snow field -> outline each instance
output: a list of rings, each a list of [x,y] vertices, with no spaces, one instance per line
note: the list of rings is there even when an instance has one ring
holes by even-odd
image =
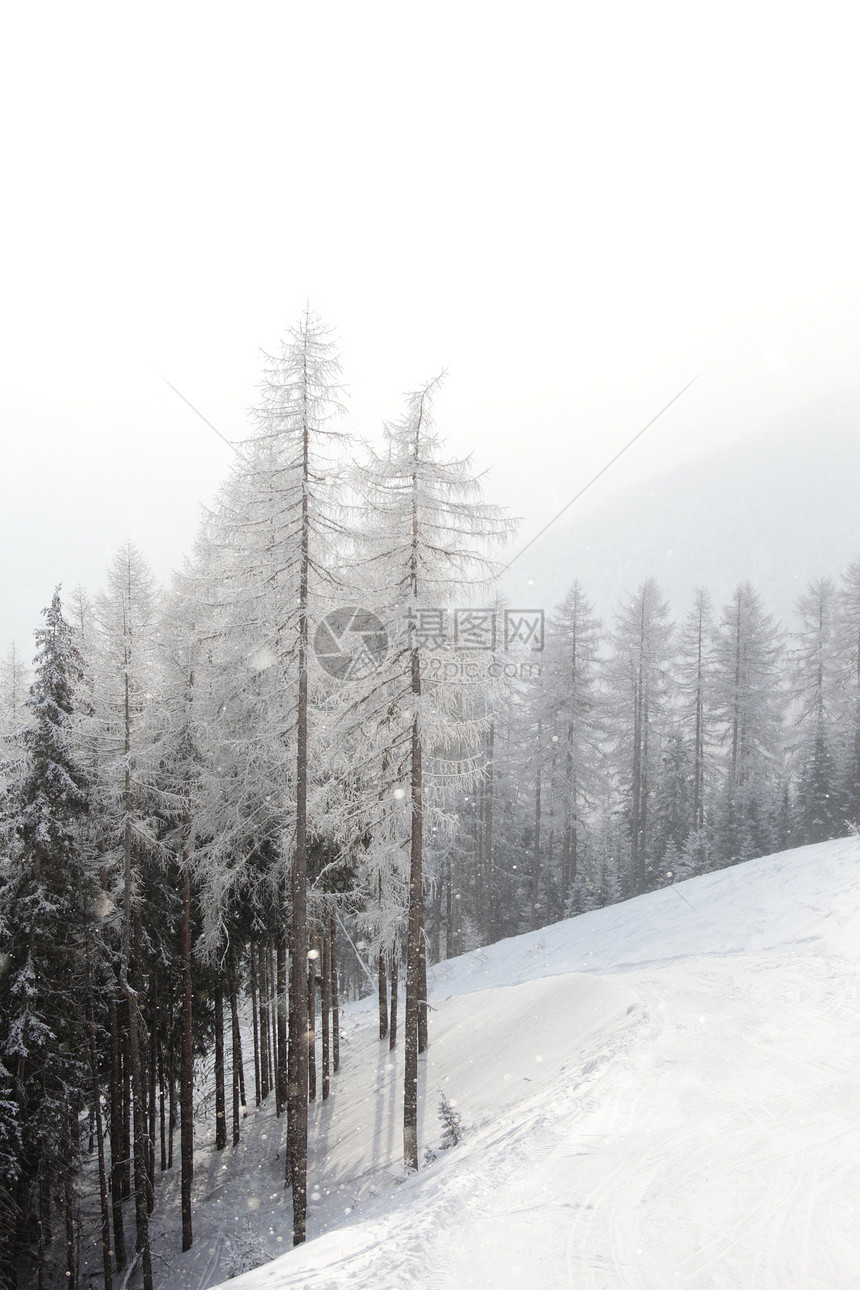
[[[227,1283],[236,1290],[308,1290],[575,1286],[579,1290],[665,1289],[846,1290],[860,1286],[860,1033],[856,1000],[860,935],[860,842],[853,839],[800,849],[721,871],[439,964],[432,974],[431,1048],[422,1062],[422,1146],[438,1147],[442,1129],[436,1111],[441,1090],[461,1113],[465,1137],[416,1176],[404,1179],[401,1158],[402,1059],[379,1040],[373,999],[345,1010],[342,1067],[329,1102],[311,1107],[309,1243]],[[161,1290],[212,1286],[234,1230],[257,1231],[269,1252],[288,1247],[290,1211],[281,1187],[280,1124],[266,1108],[248,1115],[236,1153],[200,1148],[197,1185],[223,1177],[196,1205],[199,1248],[171,1260],[160,1279]],[[157,1230],[168,1227],[166,1190],[156,1210]]]

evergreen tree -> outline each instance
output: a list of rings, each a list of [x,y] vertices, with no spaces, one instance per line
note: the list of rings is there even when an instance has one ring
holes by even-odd
[[[693,802],[695,775],[695,763],[682,733],[676,729],[670,729],[664,740],[657,780],[653,796],[650,849],[654,864],[653,884],[661,885],[668,872],[677,870],[686,840],[691,831],[690,822],[694,815]]]
[[[659,775],[660,746],[664,731],[671,632],[667,606],[655,581],[649,578],[618,612],[612,642],[613,653],[608,666],[614,722],[615,754],[627,822],[630,860],[629,875],[631,894],[638,894],[648,887],[651,796]]]
[[[560,901],[563,910],[569,890],[577,878],[585,832],[585,818],[594,801],[597,782],[605,755],[606,724],[599,689],[600,624],[579,582],[575,581],[549,622],[540,700],[542,739],[552,744],[552,758],[548,768],[553,807],[558,818],[561,835]]]
[[[292,1187],[294,1245],[305,1241],[307,1199],[308,1046],[307,975],[308,931],[308,849],[314,826],[309,814],[315,732],[311,718],[310,624],[332,579],[330,549],[340,530],[334,515],[338,450],[344,438],[335,425],[340,409],[339,365],[328,328],[308,310],[286,337],[278,355],[266,355],[256,434],[245,445],[220,507],[215,538],[222,548],[224,600],[229,604],[224,634],[214,651],[225,665],[220,677],[229,692],[233,711],[258,700],[262,718],[259,732],[243,722],[246,745],[257,740],[263,774],[253,782],[265,784],[274,835],[258,841],[272,858],[272,874],[278,918],[279,977],[285,972],[287,923],[289,918],[289,1044],[277,1050],[288,1054],[288,1067],[279,1069],[279,1082],[287,1096],[288,1130],[286,1181]]]
[[[456,642],[445,615],[453,615],[464,659],[476,632],[487,625],[487,611],[477,610],[475,619],[457,618],[451,601],[493,570],[485,552],[487,541],[504,533],[506,527],[495,508],[479,501],[480,486],[466,461],[440,459],[440,441],[432,421],[432,402],[441,377],[409,396],[403,419],[386,427],[386,454],[371,456],[360,483],[374,521],[363,549],[366,588],[375,612],[386,626],[392,646],[385,664],[373,677],[358,705],[375,742],[383,744],[397,792],[409,802],[408,829],[409,862],[404,1053],[404,1160],[408,1168],[418,1168],[417,1112],[419,1050],[426,1046],[426,966],[424,932],[425,839],[431,837],[432,814],[446,791],[476,783],[485,770],[483,737],[487,729],[485,692],[480,684],[446,684],[446,664]]]
[[[175,1071],[175,1047],[178,1034],[181,1185],[180,1189],[182,1248],[187,1251],[193,1243],[192,1196],[194,1142],[194,1002],[195,974],[192,962],[192,943],[198,925],[194,868],[197,814],[200,801],[202,708],[200,690],[200,656],[204,651],[199,639],[198,616],[202,588],[189,569],[175,575],[173,589],[160,607],[157,634],[159,647],[159,726],[152,730],[158,752],[153,781],[157,807],[157,862],[144,867],[144,889],[149,900],[146,936],[151,1049],[150,1092],[154,1092],[154,1059],[163,1071],[165,1048],[170,1072]],[[154,1106],[150,1105],[150,1122],[154,1124]],[[150,1167],[154,1174],[154,1148]]]
[[[145,1290],[152,1290],[152,1274],[148,1217],[152,1204],[152,1163],[146,1110],[149,1084],[144,1074],[147,1060],[144,1007],[152,986],[147,964],[154,922],[143,921],[140,910],[156,908],[146,889],[158,864],[161,806],[156,785],[162,720],[157,642],[160,597],[146,562],[130,543],[122,547],[108,569],[106,587],[94,602],[97,636],[93,657],[93,723],[98,739],[98,774],[104,833],[103,877],[121,917],[110,925],[108,934],[115,979],[114,1007],[127,1025],[126,1071],[130,1071],[136,1252],[141,1261]],[[111,1135],[112,1174],[116,1187],[120,1152],[127,1158],[126,1143],[116,1134]],[[115,1044],[113,1058],[115,1079],[120,1053]],[[156,878],[155,889],[164,890]]]
[[[694,831],[702,831],[706,821],[706,808],[712,777],[708,772],[713,749],[716,718],[714,707],[715,643],[715,629],[710,598],[705,590],[700,589],[695,593],[694,603],[681,628],[678,637],[678,709],[681,726],[692,755],[692,772],[689,828]]]
[[[795,634],[791,658],[792,670],[792,692],[796,707],[795,725],[798,732],[797,755],[799,764],[796,815],[800,840],[811,843],[825,840],[836,835],[840,829],[841,815],[834,748],[838,705],[840,696],[837,660],[835,611],[835,589],[830,579],[817,579],[796,603],[800,624]]]
[[[782,764],[782,726],[784,710],[784,691],[780,681],[782,649],[781,634],[750,583],[738,587],[730,603],[723,610],[716,654],[715,694],[724,747],[722,799],[718,819],[719,853],[724,864],[768,853],[773,840],[771,825]]]
[[[41,1278],[49,1255],[53,1210],[63,1211],[67,1233],[73,1231],[73,1180],[81,1157],[76,1123],[87,1078],[87,988],[85,955],[88,933],[93,924],[96,894],[84,846],[83,825],[89,806],[88,783],[76,751],[74,693],[82,663],[63,615],[58,589],[36,635],[35,676],[27,703],[29,722],[23,734],[24,765],[12,792],[18,820],[15,838],[3,875],[0,957],[6,969],[0,974],[0,1171],[13,1201],[14,1227],[0,1230],[0,1283],[15,1285],[15,1260],[35,1247]],[[66,1251],[67,1278],[76,1277],[74,1241]]]
[[[860,561],[854,561],[843,575],[838,597],[836,631],[842,701],[840,715],[841,792],[840,801],[840,812],[843,822],[860,825]]]
[[[0,664],[0,737],[8,736],[18,730],[25,721],[25,712],[29,683],[28,671],[17,647],[13,644],[10,648],[5,659]]]
[[[4,880],[4,875],[13,850],[17,817],[16,787],[23,770],[24,760],[24,732],[28,716],[27,699],[29,687],[28,673],[23,664],[20,653],[13,644],[0,667],[0,885]]]
[[[534,720],[540,688],[539,679],[510,678],[488,698],[492,718],[484,743],[487,767],[471,793],[474,804],[471,847],[474,922],[480,945],[536,927],[546,903],[548,877],[541,862],[540,812],[544,767],[551,744]],[[450,854],[455,848],[454,839],[445,836],[445,844]],[[526,800],[534,810],[525,812]],[[461,875],[469,880],[469,868]]]

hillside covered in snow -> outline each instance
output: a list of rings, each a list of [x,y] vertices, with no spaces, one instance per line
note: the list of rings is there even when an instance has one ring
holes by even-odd
[[[422,1155],[428,1147],[437,1159],[407,1179],[402,1169],[402,1060],[377,1039],[373,999],[345,1010],[342,1067],[329,1102],[312,1106],[308,1244],[228,1282],[236,1290],[568,1286],[594,1290],[755,1286],[794,1290],[850,1290],[860,1276],[860,1030],[857,1019],[860,936],[860,842],[853,839],[820,844],[745,863],[450,960],[433,970],[430,1050],[422,1060]],[[221,1153],[200,1147],[195,1179],[198,1240],[186,1256],[178,1253],[174,1182],[161,1181],[153,1228],[157,1284],[164,1290],[202,1290],[290,1245],[289,1197],[283,1192],[282,1124],[267,1108],[250,1111],[240,1146]],[[443,1093],[461,1119],[462,1139],[445,1151],[437,1108]]]

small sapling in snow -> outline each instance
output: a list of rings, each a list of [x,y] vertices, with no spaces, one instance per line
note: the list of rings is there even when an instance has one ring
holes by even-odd
[[[463,1129],[461,1115],[447,1098],[444,1093],[440,1093],[438,1113],[443,1129],[440,1150],[445,1151],[457,1145],[463,1137]],[[425,1164],[429,1165],[436,1160],[438,1153],[430,1148],[426,1148],[424,1154]]]

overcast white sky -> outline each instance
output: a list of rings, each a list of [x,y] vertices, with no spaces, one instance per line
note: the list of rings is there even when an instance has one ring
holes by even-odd
[[[200,511],[226,470],[231,451],[159,380],[160,371],[230,438],[242,437],[260,370],[259,347],[273,348],[308,299],[338,330],[354,426],[367,437],[399,410],[401,393],[447,366],[450,376],[436,409],[452,450],[492,469],[487,492],[524,517],[523,541],[699,370],[701,379],[628,457],[606,489],[715,442],[756,433],[791,407],[855,380],[860,332],[860,181],[857,176],[858,85],[854,17],[849,4],[693,3],[397,3],[91,4],[23,4],[5,18],[0,61],[3,202],[0,208],[0,429],[3,441],[1,651],[13,636],[29,656],[32,630],[57,581],[97,589],[104,567],[122,541],[134,540],[163,578],[189,548]]]

